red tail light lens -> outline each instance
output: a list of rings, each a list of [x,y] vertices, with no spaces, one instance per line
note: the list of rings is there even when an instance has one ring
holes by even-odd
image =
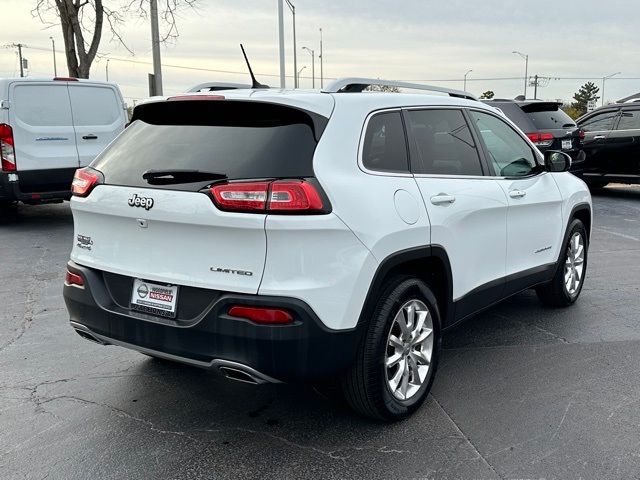
[[[230,211],[255,212],[264,211],[266,207],[266,203],[268,192],[269,182],[239,182],[213,186],[210,190],[215,203],[220,209]]]
[[[229,309],[228,313],[230,316],[247,319],[255,323],[269,325],[281,325],[293,323],[293,316],[287,311],[282,309],[274,308],[239,306],[234,306]]]
[[[72,285],[80,287],[84,287],[84,282],[83,278],[79,275],[75,273],[73,273],[68,270],[67,269],[65,276],[65,284],[70,285]]]
[[[94,187],[100,182],[101,178],[97,172],[84,168],[76,170],[71,187],[72,194],[76,196],[83,197],[87,197]]]
[[[311,183],[303,181],[277,181],[272,184],[267,207],[268,211],[274,212],[283,211],[317,211],[322,210],[323,206],[322,200],[317,190]]]
[[[580,140],[584,140],[585,138],[585,131],[583,130],[579,130],[579,138]]]
[[[0,124],[0,151],[1,171],[16,171],[16,163],[13,132],[11,126],[4,124]]]
[[[282,180],[284,181],[260,182],[239,182],[222,184],[213,186],[210,190],[214,202],[219,209],[227,211],[255,213],[312,213],[322,212],[324,207],[322,199],[317,189],[312,183],[302,180]]]
[[[538,146],[542,146],[546,147],[552,145],[554,138],[553,134],[549,133],[528,133],[527,136],[534,144]]]

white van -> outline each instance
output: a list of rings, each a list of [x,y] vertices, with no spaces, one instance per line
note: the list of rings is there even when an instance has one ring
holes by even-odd
[[[0,204],[18,201],[30,204],[61,201],[70,198],[70,188],[75,169],[88,165],[124,128],[127,120],[126,107],[119,89],[116,84],[82,79],[58,78],[24,78],[0,79]]]

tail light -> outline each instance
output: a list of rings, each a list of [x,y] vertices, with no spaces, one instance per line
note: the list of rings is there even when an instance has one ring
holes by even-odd
[[[268,182],[239,182],[227,183],[213,186],[210,190],[214,203],[222,210],[229,211],[253,213],[320,213],[324,212],[324,205],[321,197],[317,189],[312,183],[302,180],[280,180]]]
[[[551,146],[554,140],[554,137],[552,133],[528,133],[527,136],[536,146],[545,147]]]
[[[65,284],[71,286],[84,287],[84,282],[83,277],[79,275],[68,270],[67,269],[65,276]]]
[[[2,171],[16,171],[16,163],[13,132],[11,126],[4,124],[0,124],[0,161]]]
[[[72,194],[75,196],[84,197],[88,196],[89,194],[96,185],[101,182],[101,177],[99,173],[91,169],[84,168],[76,170],[71,187]]]
[[[584,140],[585,138],[585,131],[581,129],[580,131],[579,129],[579,138],[580,140]]]
[[[243,318],[259,324],[272,325],[281,325],[293,323],[293,316],[288,311],[281,309],[275,308],[240,306],[234,306],[229,309],[228,314],[233,317]]]

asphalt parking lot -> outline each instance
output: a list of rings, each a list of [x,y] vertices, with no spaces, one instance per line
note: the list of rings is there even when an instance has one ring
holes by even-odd
[[[372,423],[328,402],[308,389],[289,385],[253,386],[230,382],[211,372],[159,362],[117,347],[104,347],[85,341],[70,329],[61,293],[64,269],[74,232],[68,204],[21,208],[0,218],[0,477],[4,479],[43,479],[354,478],[472,478],[477,479],[640,478],[640,187],[613,186],[594,196],[595,217],[586,283],[579,302],[569,309],[553,310],[541,306],[532,292],[525,292],[474,318],[447,336],[442,360],[432,393],[423,408],[409,420],[391,425]]]

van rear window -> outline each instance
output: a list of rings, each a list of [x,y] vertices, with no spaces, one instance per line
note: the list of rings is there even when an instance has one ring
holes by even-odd
[[[137,107],[131,125],[93,162],[92,167],[102,172],[106,183],[118,185],[189,190],[202,187],[211,181],[203,180],[190,183],[150,184],[142,176],[150,170],[195,170],[218,174],[229,179],[300,178],[313,176],[312,160],[318,137],[328,120],[315,114],[284,106],[256,102],[210,101],[172,101],[147,104]]]

